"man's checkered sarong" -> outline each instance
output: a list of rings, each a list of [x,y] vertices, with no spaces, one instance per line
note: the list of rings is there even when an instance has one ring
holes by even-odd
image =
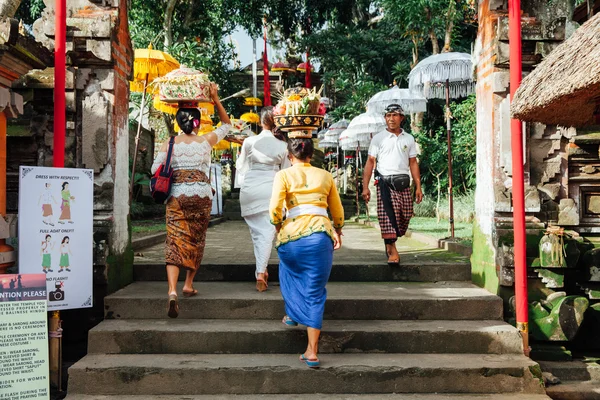
[[[404,235],[408,228],[410,219],[413,215],[413,201],[410,186],[401,191],[390,190],[393,208],[395,212],[396,219],[398,227],[398,232],[395,231],[385,211],[381,197],[379,185],[384,183],[380,181],[377,185],[377,211],[380,228],[383,239],[395,239]]]

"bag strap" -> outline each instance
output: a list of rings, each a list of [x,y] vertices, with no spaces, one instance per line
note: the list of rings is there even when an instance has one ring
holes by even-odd
[[[169,146],[167,152],[167,156],[164,167],[164,170],[167,171],[169,170],[171,161],[172,153],[175,137],[176,136],[171,136],[170,140],[169,141]]]

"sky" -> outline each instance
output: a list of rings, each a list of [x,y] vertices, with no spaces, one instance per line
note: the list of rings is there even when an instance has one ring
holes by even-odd
[[[238,28],[230,37],[236,48],[236,49],[241,67],[244,67],[252,63],[252,56],[253,52],[252,43],[252,39],[243,28]],[[268,44],[267,51],[269,62],[280,61],[283,57],[283,53],[276,53],[274,49]],[[264,42],[262,37],[257,39],[257,59],[259,59],[262,53],[264,46]]]

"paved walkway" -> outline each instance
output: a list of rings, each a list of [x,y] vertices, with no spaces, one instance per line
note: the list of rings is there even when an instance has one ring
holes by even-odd
[[[228,221],[212,227],[208,230],[204,260],[203,264],[243,264],[254,263],[254,257],[251,239],[248,227],[243,221]],[[334,264],[358,264],[373,263],[379,260],[384,264],[387,259],[384,248],[384,244],[377,229],[356,223],[348,223],[343,229],[343,247],[334,254]],[[402,263],[417,264],[421,262],[468,262],[468,258],[457,254],[448,252],[410,238],[403,237],[397,243]],[[135,258],[135,263],[140,264],[164,263],[164,245],[160,244],[140,251]],[[277,253],[275,248],[271,255],[270,263],[278,263]]]

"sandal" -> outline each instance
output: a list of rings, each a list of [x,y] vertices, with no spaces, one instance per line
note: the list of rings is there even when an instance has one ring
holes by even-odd
[[[320,362],[318,358],[314,359],[309,359],[304,356],[304,354],[303,354],[301,355],[300,356],[300,361],[305,363],[309,368],[319,368],[320,366]]]
[[[387,262],[389,267],[399,267],[400,260],[399,253],[398,255],[398,259],[390,259],[390,254],[387,250],[387,245],[386,247],[386,254],[388,258]]]
[[[168,317],[173,318],[177,318],[178,316],[179,309],[178,302],[178,298],[176,294],[170,294],[168,300]]]
[[[298,323],[290,318],[288,315],[285,315],[282,320],[282,323],[288,326],[298,326]]]
[[[196,289],[191,290],[193,291],[182,291],[184,297],[192,297],[198,294],[198,290]]]
[[[265,279],[263,278],[257,278],[256,283],[256,290],[260,292],[263,292],[267,290],[268,286],[268,285]]]

